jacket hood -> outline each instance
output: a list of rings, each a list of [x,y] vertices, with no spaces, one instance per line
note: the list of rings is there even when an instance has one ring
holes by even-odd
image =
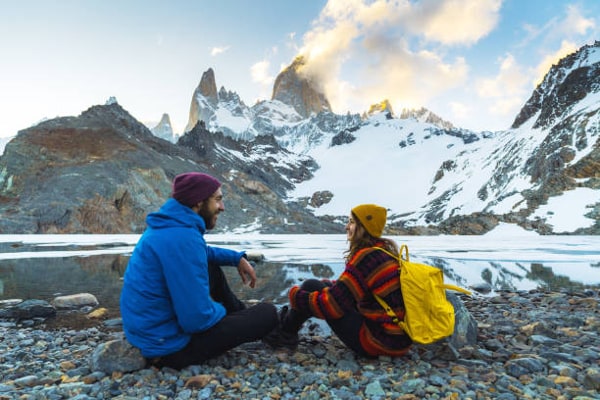
[[[161,229],[177,227],[190,227],[198,229],[200,232],[204,233],[206,229],[205,221],[189,207],[182,204],[172,198],[171,198],[156,212],[147,215],[146,222],[148,226],[154,229]]]

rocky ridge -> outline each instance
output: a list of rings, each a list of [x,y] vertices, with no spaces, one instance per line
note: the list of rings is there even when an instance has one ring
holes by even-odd
[[[224,136],[212,135],[200,123],[176,145],[156,137],[117,103],[107,105],[91,107],[79,116],[55,119],[21,131],[7,146],[5,153],[0,159],[0,208],[4,217],[0,221],[0,233],[141,233],[145,228],[145,216],[159,208],[170,195],[172,179],[176,174],[187,171],[200,171],[212,174],[221,180],[230,206],[220,219],[218,229],[225,231],[255,229],[257,219],[262,218],[268,232],[299,232],[339,231],[337,226],[311,216],[296,205],[283,203],[281,192],[295,180],[311,175],[311,161],[288,160],[274,141],[266,137],[250,143],[237,142]],[[276,168],[281,174],[268,174]]]

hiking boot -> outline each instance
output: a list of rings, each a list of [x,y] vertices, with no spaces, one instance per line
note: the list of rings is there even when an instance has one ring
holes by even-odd
[[[279,322],[277,327],[264,337],[262,339],[263,342],[270,346],[274,348],[278,348],[283,347],[290,349],[295,349],[299,342],[299,337],[297,332],[292,333],[283,330],[283,325],[289,311],[289,309],[287,306],[283,306],[280,310],[279,315]]]

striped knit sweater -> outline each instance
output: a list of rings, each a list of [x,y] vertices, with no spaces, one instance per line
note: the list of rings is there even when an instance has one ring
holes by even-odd
[[[309,292],[301,289],[297,286],[292,287],[288,293],[290,304],[293,308],[321,319],[337,319],[342,317],[347,311],[356,310],[364,317],[360,333],[360,342],[366,353],[374,356],[379,355],[399,356],[406,354],[412,342],[400,327],[394,323],[375,299],[373,293],[377,294],[387,302],[401,320],[404,318],[404,306],[400,286],[398,266],[397,261],[382,251],[371,248],[366,248],[358,251],[346,265],[345,271],[341,275],[332,285],[316,292]]]

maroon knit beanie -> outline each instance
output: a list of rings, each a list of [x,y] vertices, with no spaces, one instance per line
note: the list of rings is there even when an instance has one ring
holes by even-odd
[[[190,172],[177,175],[173,180],[172,197],[184,205],[191,207],[211,196],[221,185],[219,181],[213,177],[207,174],[195,172]]]

